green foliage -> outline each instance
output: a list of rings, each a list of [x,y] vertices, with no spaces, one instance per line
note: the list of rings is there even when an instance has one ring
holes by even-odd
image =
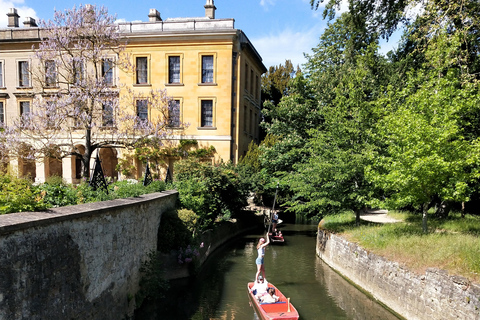
[[[16,212],[37,211],[46,209],[49,205],[43,201],[44,193],[32,185],[31,181],[27,179],[17,178],[7,174],[0,176],[0,214],[3,214]]]
[[[146,193],[160,192],[166,190],[166,185],[164,181],[155,180],[145,187],[140,183],[131,183],[127,181],[118,181],[108,186],[108,194],[104,189],[93,190],[88,183],[84,182],[78,185],[71,185],[66,183],[59,177],[51,177],[43,184],[35,186],[27,179],[16,178],[9,175],[4,175],[0,177],[0,214],[6,213],[32,211],[40,211],[48,208],[72,205],[139,196]]]
[[[192,235],[194,235],[196,229],[198,217],[192,210],[185,209],[181,209],[179,210],[178,211],[178,216],[179,218],[183,223]]]
[[[165,279],[164,274],[164,268],[161,257],[160,257],[158,252],[154,251],[149,253],[147,258],[142,264],[140,269],[141,275],[141,279],[139,283],[140,288],[136,295],[136,306],[140,307],[145,299],[152,300],[162,298],[166,295],[165,294],[169,288],[169,282]]]
[[[158,250],[161,252],[166,253],[186,247],[191,243],[192,239],[192,234],[185,223],[180,218],[176,210],[172,210],[166,212],[162,214],[161,222],[158,235],[158,239],[157,243],[159,244]]]
[[[179,193],[179,199],[182,207],[194,211],[198,216],[198,225],[199,231],[207,229],[212,227],[216,219],[226,216],[230,217],[246,205],[246,197],[247,191],[239,176],[235,171],[233,165],[224,163],[217,165],[213,165],[190,159],[186,159],[176,163],[175,170],[174,184]]]
[[[65,183],[61,177],[55,176],[47,179],[45,183],[38,186],[38,190],[40,191],[43,196],[43,201],[50,207],[59,207],[77,204],[78,200],[77,191],[69,185]]]
[[[323,224],[324,229],[340,232],[349,239],[358,243],[365,249],[406,264],[409,268],[423,270],[430,267],[441,268],[452,274],[462,275],[474,281],[478,281],[480,272],[480,249],[480,240],[478,236],[480,232],[480,219],[475,216],[467,216],[463,219],[458,212],[447,219],[431,219],[430,228],[436,231],[425,235],[422,226],[422,219],[416,214],[408,214],[404,212],[405,222],[384,224],[376,224],[363,221],[359,228],[353,223],[354,217],[353,213],[337,216],[329,216],[324,219]]]

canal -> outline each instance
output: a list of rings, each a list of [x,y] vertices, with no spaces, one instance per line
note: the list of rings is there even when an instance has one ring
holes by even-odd
[[[316,225],[300,224],[282,224],[281,230],[285,238],[285,244],[270,244],[266,251],[265,258],[266,278],[280,289],[291,301],[300,314],[300,319],[311,320],[322,319],[393,320],[398,318],[350,284],[331,269],[315,255],[316,233]],[[184,319],[199,320],[207,319],[242,320],[254,320],[258,318],[249,303],[246,286],[248,281],[253,281],[256,270],[255,262],[256,254],[255,246],[262,233],[256,233],[237,238],[212,254],[197,277],[173,281],[167,298],[143,307],[135,314],[135,320],[180,320]]]

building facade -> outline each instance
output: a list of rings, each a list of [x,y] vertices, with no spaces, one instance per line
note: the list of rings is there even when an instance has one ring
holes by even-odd
[[[177,18],[163,20],[156,9],[150,9],[147,22],[119,23],[119,31],[126,40],[126,53],[130,56],[136,72],[127,73],[116,67],[111,72],[112,81],[117,82],[120,94],[127,91],[139,93],[165,88],[173,101],[175,117],[171,139],[174,144],[182,140],[196,140],[199,147],[214,147],[216,151],[211,161],[232,161],[236,163],[246,152],[251,141],[259,142],[261,76],[266,70],[260,56],[244,33],[234,27],[234,19],[215,19],[216,8],[212,0],[207,0],[204,17],[192,18]],[[29,112],[35,95],[33,80],[28,71],[30,65],[35,65],[32,46],[39,43],[42,31],[30,17],[26,19],[23,27],[19,27],[19,17],[15,9],[10,9],[8,27],[0,30],[0,119],[7,127],[22,113]],[[17,168],[20,176],[28,175],[41,183],[51,175],[60,175],[68,182],[78,182],[80,175],[79,161],[73,157],[58,159],[45,157],[29,160],[20,157],[10,160],[10,164]],[[102,148],[99,152],[105,174],[115,179],[122,178],[116,167],[119,160],[125,157],[125,151],[120,148]],[[141,178],[145,166],[138,161],[134,163],[137,168],[134,178]],[[175,157],[166,161],[173,171]],[[82,148],[82,140],[78,139],[78,148]]]

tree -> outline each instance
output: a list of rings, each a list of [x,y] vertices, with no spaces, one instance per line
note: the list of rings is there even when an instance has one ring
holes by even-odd
[[[387,39],[397,28],[399,23],[407,21],[404,14],[408,5],[413,5],[418,1],[400,0],[382,0],[378,1],[368,0],[348,0],[348,10],[353,20],[354,26],[363,28],[365,26],[370,34],[378,34]],[[335,19],[336,10],[340,9],[341,0],[310,0],[312,9],[317,10],[322,3],[326,3],[323,12],[323,18],[327,17],[331,20]]]
[[[159,146],[168,135],[169,98],[164,90],[153,90],[146,94],[137,94],[129,89],[120,97],[120,84],[116,82],[114,69],[124,72],[133,72],[133,65],[125,50],[126,44],[118,30],[114,17],[109,15],[106,8],[87,5],[55,13],[53,21],[41,21],[41,40],[34,52],[37,63],[29,70],[32,75],[35,97],[31,112],[23,114],[9,130],[10,136],[19,136],[30,145],[34,154],[60,158],[74,155],[82,160],[84,178],[89,176],[89,163],[94,151],[103,147],[117,147],[130,148],[147,140]],[[85,151],[78,147],[83,143]]]
[[[478,46],[478,32],[480,24],[477,15],[478,5],[468,3],[465,7],[460,3],[448,3],[444,1],[431,1],[426,6],[424,15],[418,18],[413,29],[409,31],[409,39],[414,46],[414,55],[422,57],[420,64],[406,73],[404,88],[390,87],[380,103],[388,109],[388,113],[379,123],[379,139],[384,141],[385,148],[372,153],[373,164],[368,169],[367,175],[372,182],[386,191],[385,202],[390,208],[399,208],[407,206],[421,207],[423,218],[423,231],[427,232],[427,212],[433,203],[445,201],[465,202],[470,199],[479,176],[479,155],[478,151],[479,135],[478,127],[479,119],[479,87],[477,70],[478,60],[471,54]]]

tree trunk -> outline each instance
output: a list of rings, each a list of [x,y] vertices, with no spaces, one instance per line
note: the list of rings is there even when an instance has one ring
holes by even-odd
[[[427,221],[428,215],[428,209],[429,207],[427,203],[424,203],[422,207],[422,228],[424,233],[427,233],[428,231]]]
[[[85,152],[82,158],[83,166],[84,164],[83,173],[83,177],[87,179],[88,182],[90,178],[90,160],[92,155],[94,151],[94,149],[92,149],[91,136],[91,129],[86,129],[85,136]]]
[[[355,210],[356,220],[356,226],[359,226],[360,224],[360,215],[362,210],[361,209],[357,209]]]

